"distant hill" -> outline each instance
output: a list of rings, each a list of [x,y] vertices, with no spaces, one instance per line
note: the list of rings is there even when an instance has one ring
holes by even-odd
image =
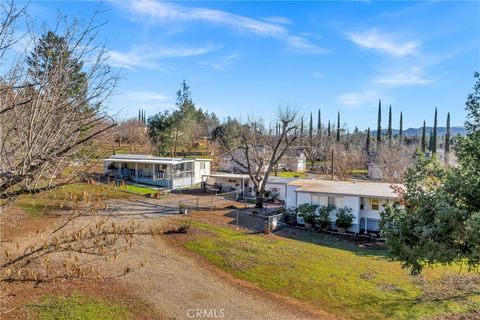
[[[421,136],[422,132],[422,127],[418,128],[409,128],[403,131],[404,136]],[[451,136],[460,135],[466,135],[466,129],[463,127],[458,126],[456,127],[452,127],[450,128],[451,134]],[[437,130],[437,134],[440,136],[444,135],[446,131],[446,127],[438,127]],[[428,137],[430,131],[433,131],[433,127],[426,127],[426,133]],[[398,135],[399,131],[398,129],[392,129],[393,136],[394,135]],[[387,133],[387,129],[382,129],[382,135],[386,135]],[[372,131],[372,136],[376,135],[377,130],[373,130],[375,131]]]

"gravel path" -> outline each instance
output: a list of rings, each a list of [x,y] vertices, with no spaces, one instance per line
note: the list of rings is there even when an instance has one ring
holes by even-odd
[[[195,259],[180,252],[165,240],[159,239],[149,239],[127,254],[121,256],[125,262],[131,259],[141,259],[150,257],[147,266],[128,276],[121,278],[120,282],[127,286],[133,293],[153,304],[160,314],[172,319],[188,319],[193,317],[197,309],[201,312],[216,312],[217,318],[230,319],[334,319],[329,313],[313,315],[308,313],[300,307],[269,297],[269,294],[264,294],[258,289],[242,288],[217,275],[196,263]]]
[[[257,319],[337,319],[339,318],[325,312],[308,310],[301,305],[285,298],[279,298],[225,274],[206,263],[193,256],[188,252],[177,247],[161,236],[156,238],[142,238],[142,242],[135,245],[133,249],[119,256],[119,267],[126,264],[130,261],[141,261],[147,258],[148,262],[146,266],[135,272],[119,279],[121,284],[125,285],[128,290],[150,303],[167,319],[188,319],[211,318],[252,320]],[[146,219],[142,222],[151,224],[166,223],[180,216],[175,215],[152,213],[149,208],[152,208],[151,203],[160,204],[158,200],[147,203],[136,202],[128,204],[124,203],[120,204],[119,216],[125,214],[131,218],[132,213],[140,213],[144,217],[156,217],[159,219]],[[202,318],[196,314],[197,309],[200,313],[204,312]]]

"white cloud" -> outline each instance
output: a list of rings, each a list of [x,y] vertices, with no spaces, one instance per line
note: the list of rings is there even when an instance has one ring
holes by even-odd
[[[134,12],[150,17],[156,20],[185,21],[200,21],[222,25],[234,29],[255,34],[259,36],[270,37],[284,42],[289,46],[297,50],[307,53],[321,53],[326,51],[317,45],[302,37],[293,35],[290,32],[284,25],[286,21],[284,17],[281,23],[279,19],[283,17],[275,17],[277,22],[269,22],[258,20],[224,11],[197,7],[189,7],[168,3],[160,2],[152,0],[142,0],[138,1],[129,2],[130,9]]]
[[[113,67],[123,67],[128,69],[143,68],[162,69],[159,60],[167,58],[172,58],[187,57],[205,54],[218,49],[218,46],[208,45],[204,47],[173,47],[175,46],[158,48],[146,47],[136,47],[127,52],[121,52],[113,50],[109,51],[109,60]]]
[[[387,73],[383,73],[382,75],[375,78],[373,82],[380,84],[394,87],[397,86],[420,85],[424,85],[429,84],[435,82],[439,78],[425,78],[423,68],[414,67],[412,68],[396,72]]]
[[[352,33],[347,33],[347,37],[354,43],[363,48],[376,50],[398,57],[402,57],[410,55],[414,56],[418,54],[419,43],[415,41],[401,41],[395,40],[391,34],[381,33],[375,28],[364,32]]]
[[[264,21],[277,24],[283,24],[288,25],[292,24],[292,22],[289,18],[280,16],[270,16],[272,17],[267,17],[263,18]]]
[[[343,94],[338,97],[338,99],[341,105],[349,107],[356,107],[364,105],[374,105],[375,101],[377,101],[380,95],[377,91],[371,90],[360,92],[352,92]]]

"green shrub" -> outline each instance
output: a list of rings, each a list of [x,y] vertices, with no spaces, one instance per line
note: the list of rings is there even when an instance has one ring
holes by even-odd
[[[337,209],[336,218],[336,226],[342,228],[348,229],[352,224],[354,217],[355,216],[351,213],[353,209],[346,207],[342,208]]]
[[[335,208],[334,206],[321,206],[318,211],[318,215],[315,217],[316,221],[321,228],[326,228],[330,227],[331,223],[330,214]]]
[[[299,206],[295,209],[296,214],[301,217],[306,221],[304,222],[310,223],[315,229],[316,225],[316,221],[315,214],[316,210],[319,206],[315,204],[308,203],[304,203]]]

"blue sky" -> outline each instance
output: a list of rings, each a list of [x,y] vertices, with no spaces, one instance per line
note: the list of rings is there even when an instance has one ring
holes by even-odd
[[[321,109],[324,121],[336,121],[337,110],[350,129],[375,127],[378,99],[382,99],[385,123],[388,105],[392,104],[394,125],[398,123],[399,113],[403,111],[404,127],[420,127],[424,119],[431,125],[435,106],[439,111],[439,125],[444,125],[447,112],[451,112],[452,125],[462,125],[465,116],[464,102],[473,85],[473,71],[480,69],[480,2],[439,1],[419,2],[406,1],[310,2],[203,2],[198,1],[166,2],[150,1],[114,1],[102,3],[101,8],[107,11],[100,15],[99,20],[109,20],[100,32],[99,39],[106,42],[110,52],[110,65],[123,68],[125,76],[109,103],[110,112],[121,118],[137,115],[139,107],[145,109],[148,115],[174,107],[175,93],[184,78],[190,86],[196,105],[214,112],[222,119],[228,116],[246,119],[249,115],[273,120],[278,105],[295,105],[307,118],[310,111]],[[92,1],[84,2],[39,2],[33,2],[30,14],[36,18],[53,21],[58,9],[67,15],[87,19],[100,3]]]

